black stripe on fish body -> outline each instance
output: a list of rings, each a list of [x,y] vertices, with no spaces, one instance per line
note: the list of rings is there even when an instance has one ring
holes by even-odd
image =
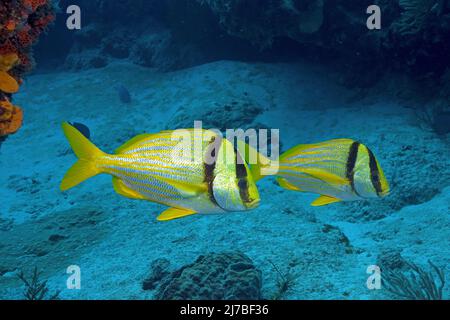
[[[220,207],[220,206],[214,196],[214,185],[216,162],[218,151],[216,148],[216,142],[215,144],[216,137],[212,137],[212,138],[209,142],[205,155],[209,157],[210,156],[212,161],[204,162],[204,181],[207,185],[208,195],[211,202],[217,206]],[[219,147],[220,149],[220,144]]]
[[[354,169],[355,167],[358,154],[358,150],[360,145],[360,143],[356,141],[352,143],[350,147],[346,165],[346,178],[350,181],[350,185],[352,190],[355,194],[359,196],[359,195],[354,185]]]
[[[242,158],[238,151],[235,149],[235,155],[236,177],[237,181],[238,179],[238,184],[239,192],[241,200],[245,203],[250,203],[254,199],[250,199],[249,190],[249,186],[247,178],[248,177],[247,168],[244,163]]]
[[[380,173],[378,168],[377,161],[374,155],[370,149],[366,147],[367,150],[369,155],[369,159],[370,175],[372,184],[376,191],[377,195],[380,195],[382,192],[382,188],[380,178]]]

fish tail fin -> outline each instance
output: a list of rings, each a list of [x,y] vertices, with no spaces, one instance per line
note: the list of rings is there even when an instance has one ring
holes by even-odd
[[[66,173],[61,183],[60,188],[63,192],[100,173],[103,171],[97,166],[97,159],[106,154],[99,149],[80,132],[73,126],[66,122],[62,123],[62,126],[64,133],[74,152],[79,159]]]

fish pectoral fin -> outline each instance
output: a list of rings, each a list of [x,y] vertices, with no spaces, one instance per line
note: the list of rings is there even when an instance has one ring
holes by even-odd
[[[119,194],[126,197],[133,199],[140,199],[142,200],[146,198],[140,194],[136,191],[132,189],[125,185],[125,183],[120,179],[116,177],[113,177],[113,186],[115,191]]]
[[[311,206],[322,206],[327,205],[333,203],[342,201],[343,200],[334,197],[323,195],[320,196],[311,203]]]
[[[186,182],[169,179],[161,177],[154,177],[170,185],[175,188],[182,193],[187,197],[193,197],[205,192],[207,192],[207,185],[190,184]]]
[[[281,187],[288,190],[299,191],[303,191],[300,188],[287,181],[285,178],[277,178],[276,180],[277,182],[280,186]]]
[[[332,185],[336,185],[340,186],[349,184],[349,180],[347,179],[334,174],[327,171],[314,168],[299,168],[299,171],[326,182]]]
[[[157,218],[158,221],[167,221],[184,217],[191,215],[198,213],[197,212],[187,209],[183,209],[171,207],[166,210],[160,214]]]

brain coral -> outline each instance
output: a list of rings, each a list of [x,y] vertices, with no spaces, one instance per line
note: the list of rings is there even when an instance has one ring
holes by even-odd
[[[184,266],[170,275],[165,282],[161,284],[156,296],[157,299],[168,300],[180,300],[185,299],[198,300],[202,299],[209,300],[233,300],[248,299],[252,300],[261,298],[261,272],[255,267],[250,259],[242,253],[236,251],[232,252],[215,253],[199,256],[195,262]]]

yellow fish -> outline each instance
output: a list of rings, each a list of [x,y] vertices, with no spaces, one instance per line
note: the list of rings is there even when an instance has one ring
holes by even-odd
[[[158,216],[157,220],[164,221],[199,213],[203,214],[250,210],[258,206],[260,200],[258,191],[249,169],[232,143],[213,131],[200,129],[190,129],[138,135],[116,150],[115,154],[108,154],[101,151],[73,126],[66,122],[61,126],[76,155],[79,159],[66,174],[60,186],[61,190],[65,191],[98,174],[105,173],[113,175],[113,186],[116,192],[129,198],[146,200],[166,205],[170,207]],[[185,156],[179,142],[188,139],[188,151],[192,151],[193,157]],[[194,148],[196,142],[201,141],[199,151]]]
[[[389,184],[378,161],[372,151],[364,145],[351,139],[335,139],[319,143],[299,145],[288,150],[279,157],[278,164],[277,181],[279,185],[285,189],[320,194],[320,197],[311,203],[312,206],[320,206],[341,201],[351,201],[383,197],[389,194]],[[262,168],[272,165],[268,159],[259,153],[258,163],[250,167],[256,182],[264,176],[261,172]]]

